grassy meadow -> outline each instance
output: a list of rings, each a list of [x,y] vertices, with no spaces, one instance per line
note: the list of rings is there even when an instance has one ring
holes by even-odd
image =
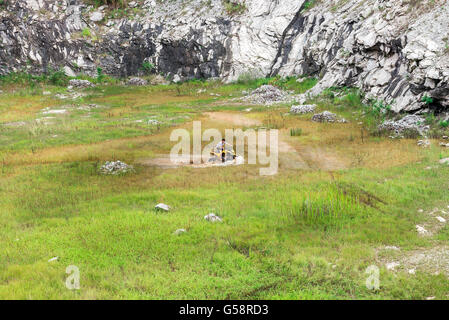
[[[449,169],[438,162],[449,155],[449,149],[440,148],[436,139],[428,149],[417,146],[417,139],[393,139],[373,134],[371,129],[379,120],[379,114],[370,113],[355,90],[343,90],[337,95],[327,93],[312,100],[321,111],[328,110],[346,118],[350,123],[325,124],[310,122],[311,115],[288,115],[291,105],[255,106],[235,99],[263,84],[271,83],[300,94],[316,84],[314,78],[298,83],[295,78],[286,79],[272,78],[224,84],[218,82],[194,81],[179,84],[129,87],[113,81],[80,91],[85,95],[71,99],[58,99],[57,94],[68,94],[64,86],[46,81],[2,81],[0,97],[0,299],[404,299],[449,298],[449,280],[446,274],[418,268],[414,275],[401,266],[394,271],[386,270],[385,261],[411,252],[445,246],[449,238],[449,227],[434,228],[427,212],[436,207],[449,209]],[[174,143],[168,139],[174,128],[192,129],[192,120],[201,120],[204,127],[228,128],[236,125],[216,122],[205,116],[206,112],[227,113],[258,120],[261,126],[280,129],[280,138],[295,150],[304,163],[296,168],[290,152],[281,152],[279,171],[275,176],[259,176],[259,165],[202,168],[182,167],[169,169],[141,164],[143,160],[169,153]],[[101,175],[98,169],[107,160],[120,160],[133,165],[136,172],[115,176]],[[74,264],[80,269],[80,290],[68,290],[65,286],[66,268]],[[380,267],[380,289],[370,291],[366,286],[366,268],[371,265]],[[210,223],[202,218],[211,211],[222,217],[224,223]],[[428,225],[433,234],[423,237],[416,232],[416,224]],[[173,208],[168,213],[155,211],[154,206],[162,201]],[[384,246],[398,246],[401,253],[385,251]],[[173,232],[181,227],[188,231],[178,236]]]

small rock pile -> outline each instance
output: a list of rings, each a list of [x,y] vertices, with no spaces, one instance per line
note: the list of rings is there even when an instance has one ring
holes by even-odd
[[[290,110],[291,113],[299,114],[303,114],[310,113],[314,112],[316,108],[316,105],[293,105]]]
[[[125,163],[119,160],[117,161],[107,161],[100,169],[101,174],[115,175],[123,173],[131,172],[134,170],[132,166]]]
[[[429,147],[430,145],[430,141],[428,140],[419,140],[417,143],[417,145],[426,148],[424,147]]]
[[[324,111],[324,112],[313,115],[312,120],[312,121],[317,122],[324,122],[335,123],[333,122],[345,123],[348,121],[343,118],[341,118],[339,119],[336,114],[333,113],[328,111]]]
[[[386,121],[378,127],[381,130],[393,131],[396,135],[401,136],[404,132],[408,131],[415,132],[421,135],[423,135],[429,130],[429,126],[424,125],[425,119],[417,115],[407,115],[401,119],[397,121],[391,120]]]
[[[137,77],[136,77],[129,79],[130,80],[126,83],[129,85],[138,86],[144,86],[148,84],[148,82],[144,79]]]
[[[93,87],[94,85],[89,81],[87,80],[73,79],[69,81],[69,88],[84,88]]]
[[[256,89],[249,94],[245,99],[247,101],[258,104],[269,104],[278,103],[286,101],[288,97],[288,93],[285,92],[274,86],[270,85],[263,85]]]

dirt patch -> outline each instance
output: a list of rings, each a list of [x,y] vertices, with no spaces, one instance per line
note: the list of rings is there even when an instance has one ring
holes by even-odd
[[[217,112],[207,112],[203,114],[207,116],[213,121],[223,122],[237,126],[248,127],[262,125],[262,122],[257,119],[252,119],[237,113]]]
[[[390,271],[402,271],[410,274],[414,274],[418,271],[433,274],[444,274],[449,275],[449,247],[445,246],[435,246],[437,247],[426,248],[422,248],[407,252],[395,251],[383,249],[378,252],[378,262],[383,266],[390,266]],[[388,257],[384,256],[388,252]],[[392,269],[391,266],[395,266]]]
[[[166,169],[175,168],[185,167],[200,168],[208,168],[216,166],[229,166],[240,165],[244,164],[243,157],[237,157],[237,159],[232,161],[227,161],[224,163],[220,161],[213,161],[201,162],[201,155],[195,155],[190,158],[185,158],[175,162],[170,159],[170,155],[159,155],[158,157],[151,159],[147,159],[136,162],[141,165],[154,166]]]

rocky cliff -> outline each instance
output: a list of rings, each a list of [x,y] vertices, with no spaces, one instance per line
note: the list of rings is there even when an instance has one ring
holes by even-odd
[[[449,109],[449,5],[446,0],[394,0],[337,0],[333,1],[275,0],[240,0],[241,6],[230,0],[149,0],[128,2],[128,10],[112,10],[106,7],[95,8],[80,0],[3,0],[0,4],[0,74],[23,70],[35,73],[45,72],[50,68],[64,68],[66,72],[95,74],[98,67],[108,74],[125,77],[141,73],[143,63],[148,62],[155,66],[155,70],[176,81],[185,79],[219,77],[229,81],[237,79],[243,75],[259,76],[282,75],[314,75],[321,80],[311,93],[316,94],[330,86],[354,86],[362,88],[368,96],[392,104],[394,111],[415,111],[430,108]]]

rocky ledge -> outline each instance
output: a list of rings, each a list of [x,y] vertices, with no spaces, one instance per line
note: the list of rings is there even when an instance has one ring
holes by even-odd
[[[148,72],[161,73],[175,81],[197,78],[219,77],[229,82],[243,76],[247,77],[305,75],[318,77],[320,81],[311,91],[311,95],[319,94],[323,89],[335,86],[359,86],[369,97],[392,105],[392,111],[443,110],[449,108],[449,7],[446,0],[419,1],[397,0],[393,1],[381,0],[314,1],[234,0],[234,5],[241,3],[242,10],[234,12],[220,0],[163,1],[149,0],[136,0],[128,4],[131,8],[119,17],[107,6],[96,8],[81,0],[4,0],[0,5],[0,74],[24,70],[28,72],[39,73],[61,68],[69,75],[83,73],[95,75],[99,67],[106,74],[123,77],[138,76]]]

